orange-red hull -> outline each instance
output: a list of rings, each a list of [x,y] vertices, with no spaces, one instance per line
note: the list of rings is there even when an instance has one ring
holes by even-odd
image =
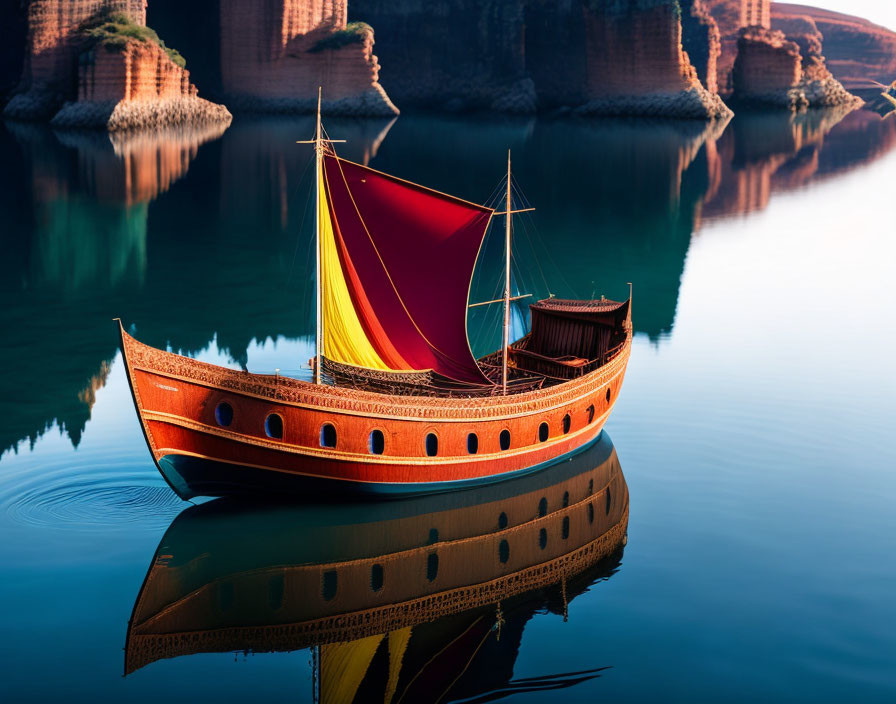
[[[533,470],[581,449],[598,437],[620,391],[631,346],[630,332],[622,351],[605,365],[585,376],[547,388],[515,395],[468,398],[394,396],[226,369],[145,346],[121,330],[122,348],[136,407],[150,450],[164,476],[180,496],[221,495],[256,489],[323,489],[404,494],[443,490]],[[268,418],[279,416],[282,437],[271,437]],[[231,416],[221,419],[221,407],[232,409]],[[331,426],[325,438],[321,428]]]

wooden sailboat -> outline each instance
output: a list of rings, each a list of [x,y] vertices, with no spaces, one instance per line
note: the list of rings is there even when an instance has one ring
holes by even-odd
[[[447,701],[463,693],[459,677],[467,671],[511,674],[525,623],[538,608],[565,614],[567,602],[616,568],[626,538],[629,510],[629,491],[612,441],[606,434],[570,461],[502,484],[396,501],[363,502],[254,503],[221,499],[185,509],[170,525],[151,560],[128,625],[125,652],[125,675],[162,659],[214,652],[264,653],[314,648],[319,701]],[[478,675],[475,685],[489,686],[489,676]],[[471,669],[474,659],[487,660]]]
[[[510,342],[510,258],[513,213],[508,152],[506,206],[501,213],[340,158],[323,131],[319,111],[313,143],[316,155],[316,225],[317,339],[312,381],[232,370],[143,345],[119,326],[123,356],[137,412],[152,456],[167,482],[183,498],[263,491],[306,491],[404,494],[442,491],[535,470],[596,440],[619,394],[631,348],[631,295],[627,301],[545,299],[530,305],[532,331],[520,340]],[[471,277],[489,223],[496,214],[505,218],[506,273],[503,298],[504,314],[503,349],[477,360],[471,352],[466,327]]]

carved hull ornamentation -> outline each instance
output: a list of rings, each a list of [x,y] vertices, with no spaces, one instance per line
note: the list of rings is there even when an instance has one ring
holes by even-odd
[[[396,495],[437,492],[496,481],[536,470],[560,458],[584,450],[598,437],[620,391],[631,348],[631,323],[626,325],[624,343],[606,363],[578,377],[524,393],[465,397],[453,396],[394,395],[227,369],[143,345],[120,328],[123,357],[138,416],[153,459],[173,490],[182,498],[276,491],[303,493],[366,493]]]

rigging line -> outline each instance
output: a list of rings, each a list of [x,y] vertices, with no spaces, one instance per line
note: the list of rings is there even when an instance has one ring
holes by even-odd
[[[532,228],[529,227],[530,222],[528,218],[522,220],[523,228],[524,232],[528,238],[538,266],[547,289],[550,293],[552,288],[545,273],[545,269],[542,263],[551,267],[552,271],[552,278],[559,278],[561,284],[571,293],[576,296],[576,287],[572,286],[553,256],[551,249],[545,246],[543,238],[539,236],[537,228],[531,220]]]
[[[532,244],[532,239],[529,230],[529,217],[518,217],[514,224],[522,228],[523,239],[529,246],[532,256],[531,258],[538,270],[545,285],[545,289],[549,291],[549,287],[543,270],[541,266],[537,252]],[[530,202],[526,199],[514,178],[511,179],[512,189],[517,201],[517,206],[528,207]],[[513,257],[518,266],[518,275],[517,280],[518,286],[527,287],[527,277],[523,275],[523,269],[519,265],[520,257]],[[537,290],[533,279],[531,289]]]
[[[356,203],[343,171],[340,158],[336,157],[336,161],[346,189],[355,210],[382,267],[401,305],[409,319],[421,337],[431,349],[445,359],[461,366],[466,366],[459,360],[455,359],[430,342],[414,320],[400,294],[371,235]],[[493,215],[489,213],[489,221],[486,225],[486,231]],[[327,183],[326,169],[324,169],[324,178]],[[464,313],[465,321],[467,312],[465,309]]]
[[[521,224],[521,228],[523,236],[522,238],[524,242],[528,247],[530,255],[530,259],[534,264],[535,269],[538,273],[544,286],[544,290],[550,293],[550,287],[543,267],[541,263],[542,257],[535,246],[533,237],[526,219],[522,219]],[[534,284],[534,274],[533,276],[533,286]]]
[[[504,176],[495,186],[489,197],[485,202],[489,204],[493,203],[497,204],[500,199],[502,193],[506,184],[506,176]]]
[[[520,185],[514,176],[511,179],[511,188],[513,192],[516,196],[520,203],[525,209],[531,206],[531,204],[526,197]]]

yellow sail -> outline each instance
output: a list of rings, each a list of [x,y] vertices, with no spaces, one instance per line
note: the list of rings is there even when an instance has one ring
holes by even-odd
[[[354,700],[359,687],[384,636],[380,634],[349,642],[324,645],[320,649],[321,665],[321,704],[343,704]]]
[[[403,662],[403,658],[406,651],[411,634],[411,626],[388,633],[388,638],[389,660],[389,673],[384,700],[384,704],[391,704],[396,690]]]
[[[390,370],[369,341],[356,312],[344,276],[337,248],[322,175],[321,174],[319,208],[321,258],[323,337],[323,353],[326,358],[337,362],[374,369]]]

